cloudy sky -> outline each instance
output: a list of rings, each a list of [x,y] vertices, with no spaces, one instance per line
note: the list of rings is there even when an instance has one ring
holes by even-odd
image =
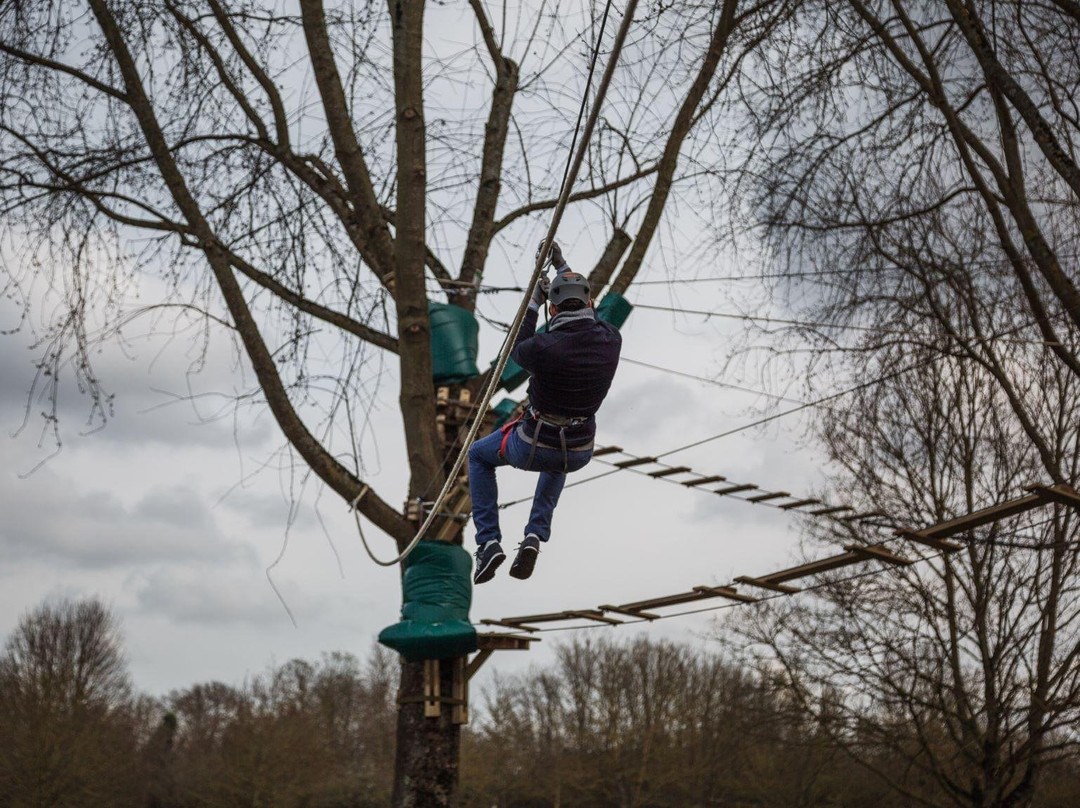
[[[106,427],[87,429],[87,401],[67,379],[60,395],[61,450],[41,425],[49,402],[29,397],[37,355],[12,303],[1,301],[0,317],[0,634],[7,635],[22,614],[47,599],[99,595],[112,605],[123,621],[131,667],[137,686],[155,695],[211,678],[234,683],[274,662],[341,649],[365,656],[381,628],[396,620],[400,602],[398,573],[368,561],[344,504],[312,483],[302,490],[281,452],[283,437],[264,408],[232,406],[232,395],[250,388],[227,340],[215,336],[205,369],[189,373],[198,358],[187,339],[136,321],[97,355],[97,371],[115,403]],[[637,600],[782,567],[796,554],[798,535],[791,515],[621,472],[566,492],[556,514],[554,534],[531,581],[518,582],[503,574],[474,593],[473,620]],[[624,363],[600,415],[599,443],[619,445],[638,455],[655,454],[756,419],[770,400]],[[722,321],[638,310],[624,327],[624,357],[758,388],[783,389],[777,381],[765,382],[753,360],[735,370],[723,370],[737,333]],[[697,470],[800,495],[821,483],[817,459],[803,438],[806,424],[797,417],[670,457]],[[370,479],[387,501],[399,502],[407,488],[392,362],[380,383],[363,452]],[[631,301],[702,309],[770,311],[767,294],[750,282],[643,286],[630,292]],[[571,213],[559,235],[571,264],[587,271],[602,250],[606,233]],[[617,629],[621,637],[635,632],[702,642],[713,617],[705,615]],[[533,246],[517,252],[501,243],[490,261],[486,283],[519,283],[527,277]],[[550,660],[552,646],[567,634],[550,633],[530,654],[501,653],[487,666],[485,677]],[[715,252],[709,259],[677,264],[680,279],[761,271]],[[536,478],[506,468],[499,476],[503,501],[529,495]],[[482,313],[509,321],[519,300],[506,294],[483,297]],[[476,34],[466,14],[449,8],[448,40],[466,41]],[[503,528],[511,549],[527,517],[526,504],[505,510]],[[481,366],[495,357],[502,335],[484,325],[481,334]],[[523,222],[515,243],[535,245],[546,223]],[[383,555],[392,555],[392,544],[369,525],[368,532]],[[640,280],[670,278],[664,269],[646,267]],[[668,221],[666,242],[678,243],[680,225]],[[699,244],[707,227],[699,223],[685,237]],[[272,564],[272,581],[297,622],[295,626],[266,575]],[[594,464],[576,475],[579,479],[607,468]],[[144,301],[155,297],[144,284]]]
[[[39,415],[46,403],[31,399],[29,421],[23,426],[35,356],[23,333],[0,338],[0,467],[0,552],[0,632],[8,633],[22,612],[49,598],[101,595],[123,618],[132,670],[139,687],[156,694],[209,678],[234,682],[272,662],[339,649],[365,655],[380,628],[395,620],[399,602],[397,572],[370,564],[341,501],[312,487],[302,494],[290,526],[291,476],[280,469],[281,434],[263,409],[223,410],[215,395],[236,388],[231,358],[188,378],[187,346],[158,337],[131,338],[123,352],[113,345],[100,356],[99,371],[115,398],[115,413],[104,429],[85,433],[86,401],[70,388],[61,397],[62,450],[55,456]],[[556,517],[554,534],[531,581],[519,582],[503,574],[474,593],[473,620],[641,599],[777,568],[791,559],[798,538],[790,515],[621,472],[566,491]],[[600,416],[600,440],[642,455],[660,452],[754,419],[767,400],[624,363]],[[798,441],[803,423],[795,418],[671,457],[702,472],[795,492],[806,492],[819,482],[812,449]],[[761,379],[719,373],[731,335],[699,318],[638,310],[624,327],[624,356],[760,387]],[[372,481],[389,492],[404,490],[404,469],[394,464],[402,442],[394,385],[383,385],[372,428],[385,465]],[[730,309],[726,284],[699,284],[674,293],[666,286],[641,287],[634,300]],[[712,618],[707,615],[667,620],[644,629],[651,635],[699,640]],[[530,654],[503,654],[488,667],[505,672],[550,658],[550,646],[564,635],[552,633]],[[499,476],[503,501],[530,494],[534,477],[505,468]],[[526,504],[504,511],[504,533],[512,543],[527,517]],[[271,575],[298,623],[295,627],[267,580],[266,570],[285,549]],[[481,355],[494,355],[501,336],[482,331]],[[517,299],[505,294],[489,310],[509,314]],[[368,526],[377,550],[390,556],[390,541]],[[590,256],[570,248],[569,260],[587,264]],[[594,464],[577,475],[578,480],[605,468]],[[183,401],[189,386],[202,397]]]

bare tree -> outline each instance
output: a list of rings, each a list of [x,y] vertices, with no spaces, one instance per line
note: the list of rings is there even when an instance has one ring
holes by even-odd
[[[26,614],[8,639],[0,665],[0,801],[10,806],[114,805],[138,798],[137,736],[132,697],[117,621],[98,599],[42,606]]]
[[[270,5],[241,0],[162,0],[135,4],[25,0],[0,7],[0,210],[14,254],[7,288],[28,304],[42,278],[61,304],[36,334],[41,351],[39,383],[51,395],[70,370],[90,397],[93,420],[108,417],[110,401],[93,368],[91,346],[140,315],[157,317],[158,328],[198,325],[204,335],[227,331],[255,374],[252,398],[266,403],[301,468],[349,502],[365,491],[361,512],[402,546],[416,525],[367,485],[356,425],[370,400],[371,369],[396,353],[411,499],[439,488],[453,442],[440,439],[434,399],[427,306],[432,284],[468,310],[495,246],[516,247],[529,220],[553,208],[596,23],[574,30],[562,6],[497,18],[476,0],[464,22],[450,9],[401,0],[326,8],[321,0]],[[626,291],[654,238],[660,216],[686,182],[709,188],[719,154],[714,131],[744,63],[762,59],[762,44],[794,4],[729,2],[654,9],[635,24],[634,51],[624,62],[615,96],[627,101],[605,110],[605,125],[591,151],[586,180],[570,201],[599,207],[607,247],[592,273],[598,291],[614,274],[636,231],[640,234],[614,288]],[[418,704],[400,710],[397,805],[448,804],[456,783],[457,729],[447,721],[425,723]],[[424,34],[440,23],[460,25],[475,44],[426,55]],[[133,277],[155,277],[164,291],[148,305],[133,310],[123,299]],[[405,664],[400,685],[405,696],[419,692],[422,668]],[[468,82],[485,88],[483,102],[462,95]],[[567,64],[582,68],[564,89]],[[43,425],[55,431],[55,407]]]
[[[1075,271],[1080,203],[1074,167],[1078,132],[1073,100],[1080,71],[1074,3],[950,2],[804,3],[776,70],[747,96],[749,114],[766,143],[743,175],[755,204],[747,213],[791,276],[785,297],[812,325],[793,331],[790,356],[809,356],[833,383],[878,381],[818,417],[818,431],[837,472],[831,483],[903,524],[932,523],[1014,495],[1021,486],[1037,480],[1077,483],[1076,379],[1080,369]],[[782,660],[793,690],[812,715],[829,709],[843,715],[835,740],[912,805],[1030,805],[1038,793],[1040,778],[1076,739],[1062,729],[1076,719],[1078,578],[1075,515],[1058,508],[1047,523],[1008,523],[969,536],[964,552],[882,575],[828,586],[817,604],[768,610],[752,632],[770,661]],[[880,540],[878,533],[851,530],[842,535],[808,526],[817,543]]]
[[[811,716],[833,718],[822,723],[838,747],[880,778],[907,803],[931,806],[1028,806],[1034,801],[1045,769],[1076,754],[1075,726],[1080,714],[1080,553],[1075,512],[1056,505],[1052,511],[974,531],[963,550],[871,576],[839,577],[812,597],[762,610],[753,623],[736,629],[757,645],[761,660],[781,665],[792,693]],[[832,484],[845,487],[860,501],[906,524],[934,523],[1005,498],[1040,471],[1040,456],[1026,439],[992,374],[965,359],[938,357],[931,368],[861,392],[850,408],[832,414],[822,428],[830,458],[839,470]],[[1056,363],[1022,362],[1024,345],[1013,352],[1012,364],[1044,402],[1047,420],[1056,419],[1069,468],[1076,464],[1076,377]],[[822,525],[810,531],[821,543],[880,541],[871,531],[852,528],[844,537]],[[911,558],[918,553],[909,546],[900,551]]]
[[[755,202],[750,221],[763,226],[774,255],[799,273],[811,266],[822,275],[799,287],[798,302],[815,322],[837,323],[824,346],[838,354],[844,327],[892,329],[894,343],[908,333],[911,341],[959,351],[988,369],[1000,384],[1051,478],[1063,483],[1068,475],[1053,456],[1051,436],[1040,434],[1037,414],[1027,410],[1021,388],[998,349],[1008,340],[1039,342],[1072,373],[1079,373],[1077,329],[1080,304],[1073,277],[1080,236],[1080,199],[1075,166],[1077,118],[1072,106],[1079,74],[1076,19],[1067,4],[995,3],[852,2],[803,5],[777,69],[748,96],[748,109],[767,147],[754,154],[744,178]]]

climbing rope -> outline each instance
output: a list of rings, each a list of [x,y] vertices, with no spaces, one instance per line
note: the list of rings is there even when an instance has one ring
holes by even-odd
[[[629,29],[638,0],[628,0],[621,26],[617,34],[579,143],[577,141],[583,115],[588,102],[589,90],[612,0],[607,0],[603,19],[592,53],[586,88],[582,100],[571,146],[571,157],[565,169],[560,193],[548,229],[536,258],[535,266],[527,287],[528,293],[523,299],[501,349],[495,366],[491,371],[472,423],[456,459],[439,494],[416,534],[397,557],[391,560],[381,560],[372,553],[363,535],[357,507],[369,489],[365,486],[350,505],[364,546],[372,560],[381,566],[393,566],[404,560],[424,537],[440,510],[459,474],[469,450],[477,435],[526,315],[531,297],[547,262],[550,250],[573,186],[585,156],[605,96]]]

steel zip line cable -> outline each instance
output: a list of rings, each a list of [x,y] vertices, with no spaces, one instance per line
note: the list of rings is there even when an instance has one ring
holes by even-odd
[[[644,280],[635,280],[633,284],[634,288],[656,285],[676,286],[682,284],[690,284],[720,282],[742,282],[853,275],[861,272],[866,278],[883,271],[879,268],[865,267],[850,269],[837,269],[809,270],[785,272],[781,271],[748,274],[679,278],[675,277],[662,279]],[[453,279],[441,279],[430,277],[428,279],[440,288],[434,291],[447,291],[444,287],[451,286],[467,287],[466,292],[474,290],[480,293],[525,292],[524,286],[504,286],[481,284]],[[989,266],[1000,266],[1009,263],[1008,259],[982,259],[969,262],[965,265],[970,267]],[[1080,258],[1080,254],[1057,254],[1059,259],[1073,259]],[[899,269],[892,266],[889,271]]]
[[[909,329],[859,325],[855,324],[818,322],[729,312],[690,309],[678,307],[655,305],[636,302],[631,304],[637,309],[698,316],[708,319],[714,318],[727,319],[768,325],[773,324],[784,326],[844,331],[853,331],[890,336],[903,337],[911,341],[928,342],[939,339],[964,342],[975,342],[982,341],[979,337],[968,335],[951,335],[947,333],[934,334],[922,333]],[[1044,340],[1022,339],[1012,339],[1005,336],[982,338],[986,341],[998,341],[1021,345],[1030,345],[1046,347],[1059,347],[1061,343]]]
[[[584,159],[599,113],[632,21],[638,0],[628,0],[621,25],[616,35],[608,61],[577,148],[566,168],[562,188],[528,286],[529,293],[522,300],[510,331],[507,335],[496,364],[492,369],[482,397],[476,409],[473,422],[441,490],[415,536],[398,556],[391,561],[383,561],[373,554],[364,536],[357,505],[369,489],[366,485],[350,505],[365,551],[380,566],[392,566],[404,560],[424,537],[439,512],[463,465],[469,450],[478,433],[526,314],[531,297],[546,264],[554,237],[560,223],[574,183]],[[601,29],[595,43],[590,67],[589,82],[602,44],[603,29]],[[582,101],[574,137],[576,141],[581,118],[588,102],[588,85]],[[607,0],[603,20],[605,24],[613,0]]]

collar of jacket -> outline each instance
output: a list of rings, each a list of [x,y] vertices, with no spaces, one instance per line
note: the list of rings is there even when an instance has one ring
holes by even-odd
[[[558,313],[549,323],[548,330],[550,332],[568,324],[584,320],[595,320],[596,316],[595,311],[592,307],[588,307],[575,311],[571,311]]]

